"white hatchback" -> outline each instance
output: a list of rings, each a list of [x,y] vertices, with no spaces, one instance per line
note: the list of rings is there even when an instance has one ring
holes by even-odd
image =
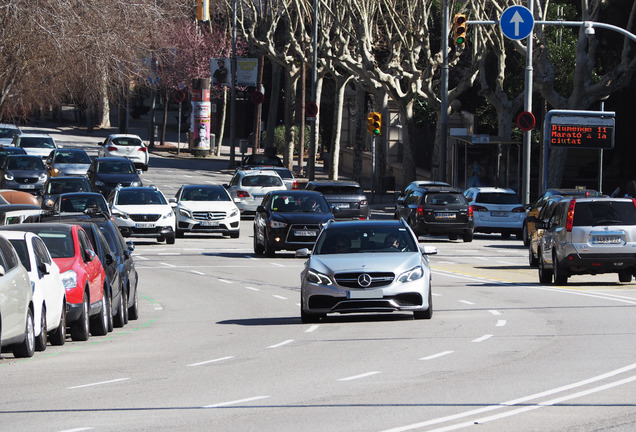
[[[16,251],[21,262],[27,271],[33,288],[35,351],[45,351],[48,340],[53,345],[64,345],[66,337],[66,304],[65,289],[62,282],[57,264],[53,261],[46,246],[39,236],[31,232],[3,230],[0,233],[10,242]]]
[[[257,207],[261,204],[264,197],[269,191],[283,191],[288,189],[279,174],[272,170],[237,170],[227,187],[228,191],[242,214],[255,214]]]
[[[130,159],[138,170],[148,171],[149,159],[149,154],[148,149],[139,136],[130,134],[110,134],[104,142],[100,143],[100,148],[98,152],[98,157],[124,157]]]
[[[489,233],[500,233],[503,238],[509,238],[511,234],[515,234],[518,239],[522,239],[522,229],[525,216],[525,209],[515,191],[507,188],[487,187],[472,187],[465,190],[464,194],[469,204],[472,208],[474,223],[474,232]]]

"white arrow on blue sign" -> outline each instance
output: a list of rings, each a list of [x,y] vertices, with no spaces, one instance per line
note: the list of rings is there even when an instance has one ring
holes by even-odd
[[[533,29],[534,25],[534,18],[530,10],[523,6],[516,5],[507,8],[503,13],[500,20],[500,26],[503,33],[507,38],[514,40],[520,40],[529,36]]]

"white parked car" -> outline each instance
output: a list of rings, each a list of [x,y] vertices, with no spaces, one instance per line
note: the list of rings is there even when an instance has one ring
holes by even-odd
[[[46,159],[52,151],[59,148],[52,137],[48,134],[32,133],[24,133],[14,136],[12,143],[13,146],[23,148],[28,155],[33,155],[38,156],[43,159]]]
[[[517,239],[522,239],[522,233],[523,223],[526,215],[525,208],[514,190],[505,188],[489,187],[472,187],[465,190],[464,194],[470,206],[472,207],[475,233],[500,233],[503,238],[509,238],[511,234],[516,235]]]
[[[32,357],[35,351],[35,340],[34,329],[32,291],[30,280],[26,269],[22,266],[15,250],[8,240],[0,235],[0,319],[1,323],[0,330],[0,347],[10,349],[16,357]]]
[[[35,351],[45,351],[48,340],[53,345],[64,345],[66,337],[66,303],[65,290],[62,282],[57,264],[53,261],[47,248],[42,239],[34,233],[21,231],[1,231],[1,233],[14,247],[22,264],[28,272],[33,290]]]
[[[173,209],[177,203],[169,203],[163,193],[154,186],[144,187],[123,187],[119,186],[109,195],[108,202],[115,223],[124,237],[156,238],[160,242],[165,240],[169,244],[174,244],[176,235],[176,219]]]
[[[14,136],[22,133],[20,128],[16,125],[4,123],[0,123],[0,145],[5,146],[11,145]]]
[[[148,149],[139,136],[130,134],[112,134],[107,137],[105,141],[99,144],[101,146],[98,152],[98,157],[124,157],[130,159],[138,170],[148,171],[149,159],[149,154]]]
[[[175,211],[177,220],[176,233],[177,237],[182,237],[186,232],[199,233],[220,233],[235,238],[239,238],[240,228],[240,211],[224,187],[219,185],[183,185],[170,201],[178,204]]]
[[[269,191],[283,191],[288,189],[281,177],[274,170],[238,170],[232,178],[227,188],[230,195],[234,200],[242,215],[249,214],[254,215],[258,206],[261,204],[264,197]]]

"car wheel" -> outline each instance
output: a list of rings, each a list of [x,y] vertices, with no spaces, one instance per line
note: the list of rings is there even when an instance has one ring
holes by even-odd
[[[427,310],[423,311],[415,311],[413,312],[415,321],[416,320],[423,319],[431,319],[433,315],[432,291],[429,287],[428,302],[429,306]],[[429,286],[430,288],[430,283]]]
[[[471,230],[463,234],[463,241],[466,242],[471,242],[473,241],[473,237],[474,235],[473,230]]]
[[[449,237],[449,240],[458,240],[458,234],[451,234],[447,237]]]
[[[35,350],[35,339],[34,330],[33,313],[29,308],[27,311],[27,317],[25,327],[25,335],[24,339],[21,343],[14,345],[12,350],[15,357],[20,358],[33,357]]]
[[[534,255],[531,248],[528,248],[529,254],[529,265],[532,267],[537,267],[538,265],[538,258],[534,256]]]
[[[82,309],[80,315],[76,321],[71,324],[71,339],[74,341],[87,341],[89,337],[89,310],[88,299],[85,291],[82,305]]]
[[[522,230],[522,237],[523,243],[525,246],[529,246],[530,244],[530,239],[528,235],[528,230],[527,223],[524,222]]]
[[[618,272],[619,281],[623,283],[626,283],[631,282],[632,278],[632,274],[631,271],[627,270],[622,270]]]
[[[267,257],[274,257],[275,255],[275,251],[269,244],[267,237],[265,237],[264,240],[264,255]]]
[[[113,326],[119,328],[124,327],[126,319],[125,315],[127,308],[127,302],[126,293],[124,288],[122,288],[121,293],[120,300],[120,304],[114,317],[113,318]]]
[[[557,259],[556,254],[553,254],[553,265],[554,279],[554,283],[558,285],[562,285],[567,284],[568,278],[569,277],[564,267],[558,263]]]
[[[157,242],[161,242],[165,241],[165,238],[163,237],[157,237]]]
[[[50,334],[49,338],[51,345],[55,346],[59,346],[64,345],[66,338],[66,305],[64,301],[62,304],[62,311],[59,324],[57,328]]]
[[[230,238],[239,238],[240,234],[240,231],[236,230],[238,231],[232,232],[230,234]]]
[[[41,324],[40,322],[41,330],[40,335],[35,338],[35,350],[39,352],[45,351],[48,340],[47,328],[46,311],[45,307],[43,305],[41,313]]]
[[[166,237],[166,243],[170,245],[175,244],[175,234],[173,234]]]
[[[255,231],[254,235],[253,240],[254,251],[255,255],[261,255],[264,253],[264,249],[262,245],[258,243],[257,237],[257,233]]]
[[[136,290],[135,290],[133,302],[132,306],[128,308],[128,319],[131,320],[136,320],[139,318],[138,303],[138,298]]]
[[[90,331],[93,336],[102,336],[108,334],[108,326],[109,320],[108,315],[112,314],[110,304],[110,297],[107,293],[106,289],[104,289],[102,299],[102,307],[100,313],[91,318],[90,323]]]

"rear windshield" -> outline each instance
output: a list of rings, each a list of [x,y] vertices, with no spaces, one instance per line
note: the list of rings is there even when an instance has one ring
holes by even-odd
[[[458,193],[436,193],[434,194],[427,194],[425,197],[425,204],[440,205],[456,204],[460,204],[465,203],[465,199],[463,195]]]
[[[24,137],[20,139],[20,146],[24,148],[47,148],[54,149],[55,147],[54,143],[52,138],[40,137],[37,138],[33,137]]]
[[[143,145],[142,141],[138,138],[134,137],[119,137],[121,138],[116,138],[112,140],[113,143],[117,145],[124,146],[134,146],[138,147]]]
[[[279,176],[259,175],[252,175],[244,177],[242,181],[242,185],[247,187],[252,186],[275,187],[279,186],[283,186],[283,182]]]
[[[575,207],[573,223],[574,226],[616,225],[636,225],[636,208],[632,202],[620,201],[584,202],[577,201]]]
[[[315,186],[313,190],[320,192],[324,195],[362,195],[362,188],[355,186]]]
[[[85,152],[77,151],[61,151],[56,153],[54,160],[55,163],[64,164],[90,164],[91,162],[90,158]]]
[[[53,259],[54,258],[69,258],[75,255],[74,245],[71,231],[60,231],[46,230],[48,231],[36,232],[43,240]]]
[[[480,192],[477,196],[475,201],[479,203],[490,204],[520,204],[519,199],[516,194],[503,193],[493,192]]]

